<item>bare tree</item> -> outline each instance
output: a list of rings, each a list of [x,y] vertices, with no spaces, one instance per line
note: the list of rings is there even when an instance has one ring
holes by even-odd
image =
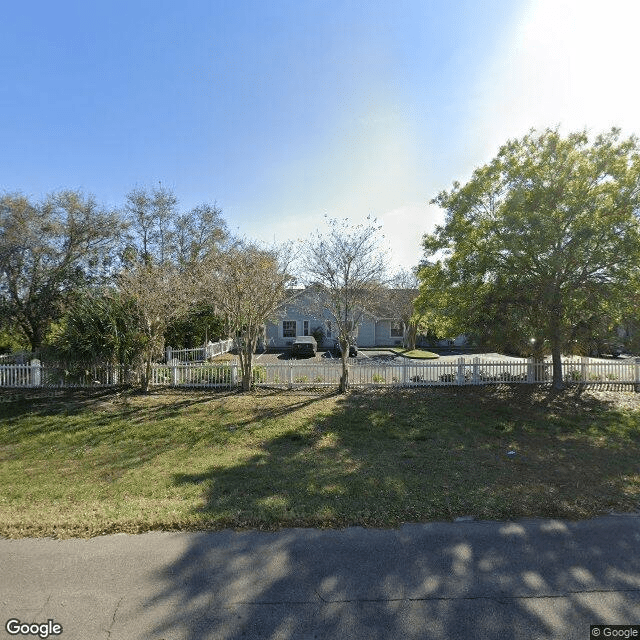
[[[381,227],[369,217],[364,225],[351,226],[345,221],[328,219],[329,231],[324,234],[317,232],[307,241],[304,256],[305,275],[311,292],[315,292],[314,314],[321,318],[327,311],[335,325],[341,351],[342,371],[339,388],[341,393],[347,392],[349,376],[348,363],[349,346],[355,342],[355,333],[365,314],[378,306],[384,290],[383,283],[386,271],[386,255],[380,248],[379,235]]]
[[[186,313],[194,298],[194,286],[191,274],[180,273],[174,265],[166,264],[137,264],[131,269],[121,273],[118,280],[120,292],[135,303],[139,325],[138,329],[143,337],[143,369],[141,383],[143,391],[148,391],[151,380],[153,360],[162,354],[164,343],[164,333],[171,322]]]
[[[258,340],[263,330],[265,322],[275,317],[280,306],[285,299],[288,288],[293,281],[288,269],[292,257],[290,247],[275,249],[266,249],[247,241],[239,241],[213,255],[208,263],[207,273],[201,279],[207,295],[214,300],[218,310],[226,319],[230,335],[234,337],[239,356],[242,375],[242,390],[249,390],[253,384],[252,367]]]

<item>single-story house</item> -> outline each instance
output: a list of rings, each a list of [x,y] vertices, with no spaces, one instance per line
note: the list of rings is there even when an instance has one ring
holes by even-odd
[[[319,315],[311,301],[311,297],[305,289],[292,290],[288,301],[282,305],[278,320],[266,323],[265,332],[266,347],[279,349],[289,347],[298,336],[311,336],[318,327],[323,331],[324,339],[319,348],[333,348],[337,338],[335,322],[328,310]],[[404,329],[403,323],[398,317],[394,317],[389,305],[380,304],[378,309],[364,313],[361,322],[355,329],[354,333],[358,347],[396,346],[402,344]]]

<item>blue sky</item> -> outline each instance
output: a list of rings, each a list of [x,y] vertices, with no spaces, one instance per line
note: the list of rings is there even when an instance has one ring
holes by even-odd
[[[323,0],[223,1],[191,0],[25,2],[3,6],[0,45],[0,190],[23,192],[37,198],[60,188],[79,188],[110,205],[120,205],[131,187],[161,184],[173,188],[184,209],[216,199],[232,231],[264,241],[303,238],[323,224],[325,214],[359,222],[370,213],[382,223],[394,267],[415,265],[421,257],[420,237],[443,218],[429,200],[455,180],[466,181],[474,168],[489,161],[508,138],[524,135],[532,127],[560,126],[565,132],[587,127],[595,133],[616,125],[626,134],[640,134],[636,39],[640,13],[636,0],[489,0],[364,2]]]

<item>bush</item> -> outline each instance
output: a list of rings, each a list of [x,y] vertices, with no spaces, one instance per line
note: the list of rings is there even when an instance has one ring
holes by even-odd
[[[182,369],[178,367],[178,373],[180,384],[188,385],[191,384],[203,385],[212,384],[230,384],[232,377],[231,369],[229,366],[211,365],[204,365],[202,366]],[[180,380],[182,370],[190,374]]]
[[[254,384],[265,383],[267,377],[266,372],[266,368],[262,366],[258,366],[253,368],[252,373],[252,379]]]
[[[312,329],[311,334],[317,342],[318,346],[322,345],[325,338],[325,333],[324,329],[320,326],[319,326]]]

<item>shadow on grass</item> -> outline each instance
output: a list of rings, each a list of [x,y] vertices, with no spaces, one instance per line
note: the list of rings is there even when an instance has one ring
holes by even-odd
[[[247,394],[224,390],[173,390],[163,389],[144,394],[129,390],[86,390],[63,393],[35,392],[16,402],[5,403],[0,414],[0,453],[3,460],[33,459],[36,465],[42,465],[42,457],[55,453],[58,460],[78,461],[74,468],[81,482],[84,474],[96,474],[100,480],[113,481],[132,470],[150,464],[157,457],[181,448],[186,449],[199,445],[223,446],[237,436],[235,432],[269,420],[277,420],[310,406],[327,395],[314,394],[296,401],[279,404],[277,400],[282,391]],[[269,408],[259,402],[261,396],[275,401]]]
[[[245,526],[270,529],[282,526],[396,526],[402,522],[452,518],[468,515],[483,518],[542,516],[579,518],[596,515],[608,509],[630,511],[640,504],[640,479],[637,462],[640,452],[639,415],[613,409],[606,402],[573,393],[553,394],[506,386],[489,390],[379,391],[352,393],[339,398],[331,414],[311,417],[301,428],[260,442],[257,453],[228,466],[215,466],[203,472],[175,474],[176,485],[195,484],[203,489],[199,518],[213,526]],[[288,405],[286,413],[302,409],[315,401],[311,399]],[[277,409],[264,415],[277,420],[282,414]]]
[[[582,523],[541,520],[509,522],[441,523],[402,525],[406,521],[435,521],[469,513],[511,519],[520,515],[576,515],[611,504],[631,506],[623,491],[638,491],[638,477],[633,487],[625,486],[623,477],[638,473],[638,421],[600,399],[571,392],[560,394],[508,386],[490,389],[352,393],[340,399],[333,413],[309,421],[303,428],[262,442],[259,452],[237,465],[175,475],[175,483],[201,485],[204,496],[199,514],[204,525],[276,529],[283,526],[400,525],[399,529],[346,528],[333,531],[289,528],[270,533],[255,531],[204,533],[189,536],[183,553],[152,578],[160,584],[157,595],[145,604],[146,610],[169,606],[171,610],[152,630],[159,637],[239,639],[321,637],[378,638],[587,638],[590,623],[636,624],[640,610],[640,521],[636,518],[598,519]]]

